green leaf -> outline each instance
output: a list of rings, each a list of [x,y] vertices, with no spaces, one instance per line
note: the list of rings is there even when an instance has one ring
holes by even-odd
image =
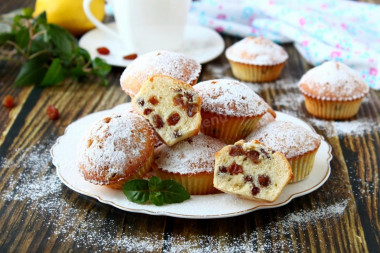
[[[33,24],[47,24],[47,18],[45,10],[44,12],[43,12],[36,17],[33,21]]]
[[[62,57],[66,59],[70,59],[73,53],[73,49],[75,46],[71,37],[71,35],[67,31],[60,27],[52,24],[50,24],[47,29],[47,33],[48,37],[51,42],[55,47],[56,56]]]
[[[152,193],[152,191],[159,191],[161,190],[161,186],[162,180],[158,177],[154,176],[150,178],[149,183],[149,189]]]
[[[0,36],[0,45],[1,45],[8,41],[13,41],[15,36],[13,35],[15,34],[11,33],[5,32],[6,33],[1,33]]]
[[[166,203],[179,203],[184,201],[190,198],[190,195],[182,185],[173,180],[165,180],[163,181],[162,182],[162,187],[161,191],[163,195],[164,199]]]
[[[93,69],[93,73],[99,76],[106,76],[111,70],[111,66],[109,65],[103,60],[97,57],[93,60],[93,65],[92,63]]]
[[[43,86],[48,86],[53,85],[59,83],[64,80],[64,74],[62,66],[59,58],[55,58],[49,68],[42,81],[40,85]]]
[[[46,55],[43,55],[36,57],[26,62],[22,67],[17,77],[16,78],[14,85],[17,86],[25,86],[35,84],[40,84],[46,72],[44,65],[47,61],[47,59]]]
[[[160,192],[150,192],[149,196],[149,200],[155,205],[158,206],[162,206],[165,202],[163,194]]]
[[[31,8],[25,8],[23,9],[22,10],[23,17],[24,16],[27,18],[32,18],[32,17],[34,10]]]
[[[130,201],[141,204],[146,202],[149,198],[149,189],[148,182],[147,180],[139,179],[135,179],[129,181],[124,184],[122,188],[123,192]]]
[[[29,34],[29,30],[26,28],[21,28],[20,30],[16,32],[15,37],[15,43],[21,48],[25,50],[29,42],[30,38]]]

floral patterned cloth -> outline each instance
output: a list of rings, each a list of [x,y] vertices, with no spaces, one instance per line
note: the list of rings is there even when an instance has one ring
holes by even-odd
[[[371,88],[380,89],[380,5],[343,0],[202,0],[191,3],[190,19],[198,23],[215,29],[220,32],[242,37],[262,35],[267,38],[280,43],[289,42],[294,42],[295,47],[310,64],[318,65],[327,60],[341,61],[361,73],[362,77]]]

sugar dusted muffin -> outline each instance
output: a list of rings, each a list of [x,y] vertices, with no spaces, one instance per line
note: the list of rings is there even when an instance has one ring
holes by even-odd
[[[300,92],[302,93],[305,99],[305,105],[308,112],[317,117],[325,119],[347,119],[356,115],[363,99],[369,93],[369,87],[359,75],[358,73],[342,63],[330,61],[307,71],[302,77],[298,84]]]
[[[236,195],[244,198],[258,201],[271,202],[276,200],[292,177],[292,172],[289,164],[283,154],[272,150],[256,140],[249,142],[241,140],[233,145],[226,146],[215,154],[214,187],[224,192]]]
[[[269,111],[274,114],[274,112],[267,103],[245,84],[234,80],[223,79],[200,82],[193,87],[202,99],[202,106],[201,111],[202,117],[201,132],[205,134],[222,140],[227,143],[232,143],[245,137],[251,132],[264,114]]]
[[[151,124],[160,137],[166,144],[170,146],[182,140],[198,134],[201,122],[201,99],[194,90],[192,86],[179,80],[174,79],[168,76],[159,75],[155,75],[144,82],[140,90],[133,99],[132,103],[137,113],[146,118]]]
[[[321,143],[321,137],[317,134],[291,122],[279,121],[274,121],[256,130],[246,137],[246,141],[257,140],[263,143],[267,146],[276,151],[283,153],[289,162],[294,176],[290,183],[297,182],[305,178],[309,175],[313,168],[315,157]]]
[[[214,164],[214,154],[225,146],[224,143],[214,138],[201,134],[182,141],[171,147],[163,145],[155,150],[155,161],[153,165],[153,169],[156,175],[163,179],[171,179],[176,181],[183,185],[190,194],[195,195],[200,195],[213,193],[217,191],[213,186]]]
[[[240,80],[254,82],[269,82],[278,79],[288,57],[288,55],[282,47],[263,37],[247,37],[229,47],[226,51],[226,56],[231,66],[233,75]]]
[[[182,81],[190,85],[195,85],[201,72],[201,65],[193,59],[189,57],[179,53],[161,50],[159,51],[153,51],[140,56],[127,67],[122,74],[120,80],[121,86],[124,91],[132,97],[136,95],[140,89],[143,82],[154,75],[166,75]]]
[[[124,183],[128,180],[141,177],[149,171],[154,158],[154,131],[145,119],[136,113],[127,112],[125,113],[114,114],[108,117],[102,119],[93,124],[83,137],[78,147],[78,151],[77,162],[79,169],[85,180],[98,185],[104,185],[112,188],[121,189]]]

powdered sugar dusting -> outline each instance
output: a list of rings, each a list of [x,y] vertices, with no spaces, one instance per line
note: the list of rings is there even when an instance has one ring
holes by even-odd
[[[274,65],[282,63],[286,61],[288,57],[288,55],[284,49],[280,46],[276,44],[269,40],[262,37],[247,37],[231,46],[226,51],[226,57],[230,60],[237,62],[249,64],[260,65]]]
[[[335,100],[352,100],[360,98],[364,96],[368,93],[369,89],[368,85],[364,81],[357,72],[350,68],[346,65],[338,62],[328,61],[319,66],[311,69],[303,75],[299,83],[300,90],[307,95],[320,99]]]
[[[96,122],[85,135],[78,146],[78,163],[82,169],[86,169],[86,173],[90,173],[94,175],[100,175],[106,181],[116,175],[125,176],[125,167],[133,167],[137,160],[144,151],[148,139],[153,138],[153,132],[149,132],[150,129],[143,117],[134,113],[125,113],[121,114],[114,114]],[[100,183],[108,183],[103,181]]]
[[[268,110],[269,106],[265,101],[246,85],[238,81],[226,79],[218,79],[201,82],[194,86],[195,91],[202,97],[202,110],[219,114],[233,116],[256,116],[264,114]]]
[[[170,76],[174,78],[190,84],[197,80],[201,71],[201,65],[191,58],[182,54],[168,51],[161,50],[163,51],[153,51],[144,55],[140,56],[129,65],[122,74],[120,79],[122,83],[129,78],[132,77],[132,80],[137,80],[142,83],[151,76],[159,74],[166,75]]]
[[[279,121],[274,121],[256,130],[249,135],[246,139],[248,140],[252,140],[256,139],[270,147],[274,150],[283,153],[286,157],[288,159],[302,155],[306,153],[314,150],[318,148],[321,142],[321,138],[319,135],[291,122]]]
[[[180,142],[171,147],[163,145],[156,150],[156,165],[164,171],[173,173],[188,174],[204,172],[212,172],[214,169],[214,154],[225,146],[225,144],[217,139],[201,134]]]

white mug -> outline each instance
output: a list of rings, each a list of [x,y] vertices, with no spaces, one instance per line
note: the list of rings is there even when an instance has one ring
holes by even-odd
[[[83,7],[86,15],[93,24],[99,29],[108,35],[120,40],[123,44],[123,48],[128,52],[133,53],[145,53],[154,50],[164,49],[174,51],[180,49],[183,40],[184,32],[187,20],[187,15],[191,0],[108,0],[112,7],[118,32],[116,32],[97,20],[91,12],[90,7],[91,0],[84,0]]]

